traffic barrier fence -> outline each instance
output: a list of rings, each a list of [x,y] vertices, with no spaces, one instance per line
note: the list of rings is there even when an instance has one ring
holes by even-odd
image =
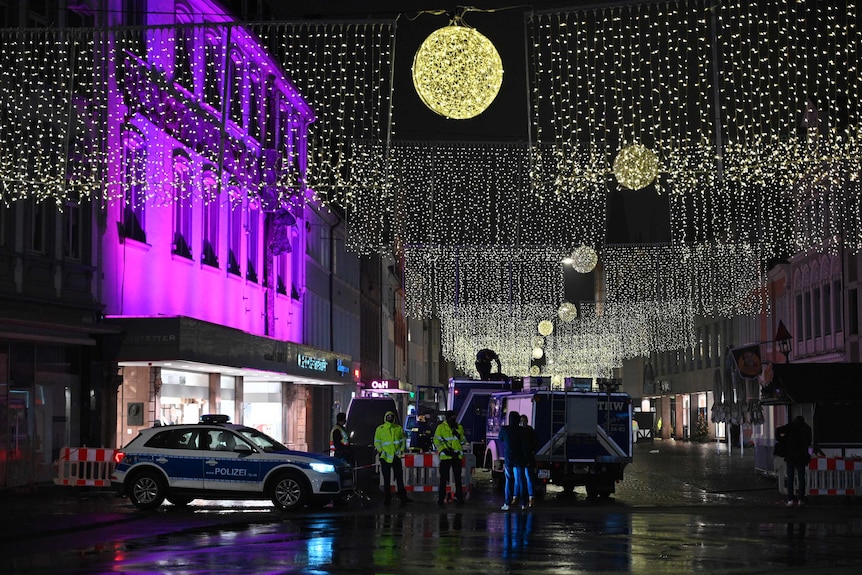
[[[440,479],[439,470],[439,453],[426,453],[424,454],[405,454],[402,458],[402,462],[405,490],[413,493],[438,492]],[[475,456],[471,453],[465,453],[461,460],[462,485],[465,496],[471,491],[473,480],[473,473],[475,469]],[[451,477],[447,487],[447,493],[453,493],[453,487]],[[390,490],[395,491],[397,487],[394,481],[391,481]],[[381,473],[379,485],[383,486],[383,478]]]
[[[110,477],[115,467],[114,456],[117,450],[105,448],[65,447],[60,450],[60,456],[56,463],[57,475],[54,480],[54,484],[69,486],[110,486]]]
[[[806,471],[806,494],[810,496],[862,496],[862,458],[822,457],[812,457]],[[778,482],[779,494],[787,496],[786,482],[786,463],[783,457],[775,457],[774,466]]]

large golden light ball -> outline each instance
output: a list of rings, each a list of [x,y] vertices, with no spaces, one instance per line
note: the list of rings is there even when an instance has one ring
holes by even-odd
[[[450,119],[469,119],[481,114],[494,100],[502,84],[503,69],[500,55],[489,39],[474,29],[456,25],[449,25],[430,34],[416,52],[412,68],[413,83],[419,97],[434,112]]]
[[[558,316],[563,322],[569,323],[576,319],[577,315],[577,309],[574,303],[568,302],[564,302],[559,306],[558,311]]]
[[[538,323],[538,332],[543,336],[549,336],[553,331],[553,323],[548,320],[543,320]]]
[[[597,254],[593,248],[585,245],[581,245],[574,250],[570,258],[572,267],[579,273],[590,273],[595,267],[598,260]]]
[[[623,148],[618,154],[613,165],[613,173],[621,186],[633,190],[639,190],[651,184],[658,177],[659,161],[655,153],[642,144],[634,144]]]

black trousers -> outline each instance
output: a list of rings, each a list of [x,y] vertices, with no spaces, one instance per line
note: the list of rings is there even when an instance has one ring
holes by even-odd
[[[464,501],[462,484],[461,459],[455,458],[453,459],[441,459],[439,464],[440,482],[438,492],[438,502],[443,502],[446,497],[446,490],[450,474],[454,475],[455,498],[459,503]]]
[[[381,472],[383,476],[384,488],[384,497],[385,501],[391,501],[391,473],[394,473],[399,496],[403,498],[406,497],[406,490],[404,486],[402,463],[399,457],[395,456],[392,463],[386,462],[382,457],[380,458]]]

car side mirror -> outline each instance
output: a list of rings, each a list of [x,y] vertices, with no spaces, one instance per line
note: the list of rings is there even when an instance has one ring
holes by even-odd
[[[242,443],[237,443],[232,451],[242,454],[240,455],[248,455],[252,453],[252,448],[248,444]]]

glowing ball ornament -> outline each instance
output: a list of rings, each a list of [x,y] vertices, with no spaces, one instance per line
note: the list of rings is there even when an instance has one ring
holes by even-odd
[[[531,340],[531,347],[536,348],[544,348],[545,342],[545,338],[537,335],[538,336],[533,336]]]
[[[597,255],[594,249],[585,245],[581,245],[574,250],[570,258],[572,267],[579,273],[589,273],[594,269],[597,263],[598,259]]]
[[[544,350],[540,347],[534,347],[531,352],[532,358],[537,360],[542,358],[544,354]]]
[[[567,323],[572,322],[576,318],[578,313],[577,308],[574,303],[568,302],[564,302],[559,306],[558,311],[558,317],[563,321]]]
[[[532,365],[530,368],[529,372],[531,376],[536,376],[540,375],[541,371],[538,365]]]
[[[658,157],[648,148],[640,144],[634,144],[621,149],[613,163],[613,173],[621,186],[633,190],[639,190],[651,184],[658,177],[659,165]]]
[[[412,76],[415,89],[422,101],[433,111],[442,116],[452,119],[468,119],[479,115],[493,102],[502,84],[503,69],[500,55],[489,39],[474,29],[453,24],[437,30],[428,36],[416,52],[412,68]]]
[[[548,320],[541,320],[538,325],[538,332],[543,336],[549,336],[553,331],[553,323]]]

